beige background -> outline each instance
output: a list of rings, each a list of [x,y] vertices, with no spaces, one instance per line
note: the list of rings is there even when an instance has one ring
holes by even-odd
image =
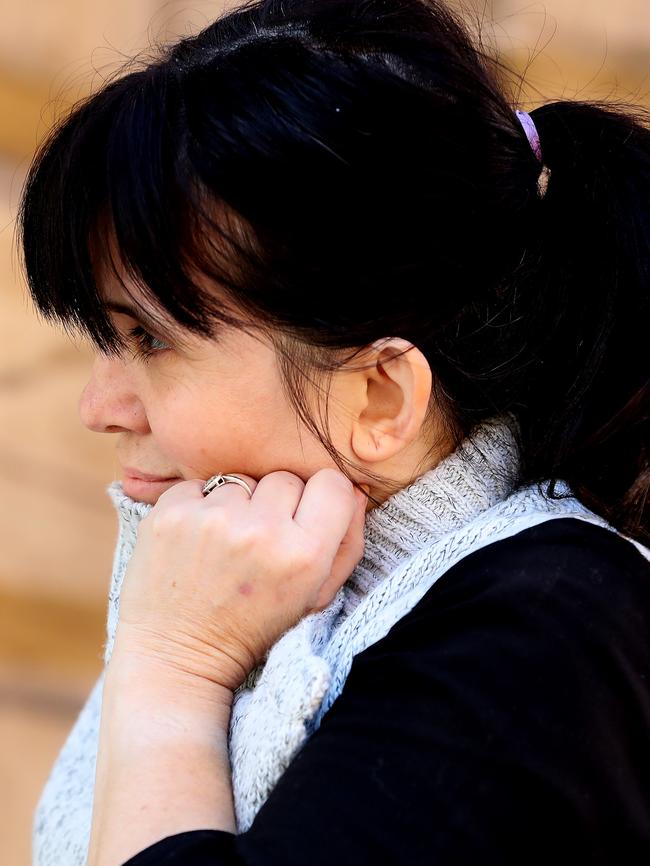
[[[100,669],[106,598],[116,523],[105,489],[114,471],[111,439],[86,432],[78,422],[76,402],[88,372],[89,354],[35,317],[23,289],[13,235],[13,222],[24,173],[34,147],[54,117],[72,101],[94,87],[126,57],[157,41],[194,30],[219,14],[223,3],[143,0],[24,0],[3,3],[0,34],[0,516],[0,825],[0,863],[7,866],[29,865],[32,810],[54,759]],[[474,22],[482,21],[486,36],[495,41],[506,60],[527,79],[523,90],[513,78],[513,95],[521,96],[525,108],[547,98],[596,96],[648,102],[650,47],[650,4],[645,0],[551,0],[545,3],[499,0],[473,6],[467,0],[461,5]]]

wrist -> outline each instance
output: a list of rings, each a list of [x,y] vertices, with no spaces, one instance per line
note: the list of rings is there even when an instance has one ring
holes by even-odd
[[[217,745],[220,731],[227,735],[232,707],[233,693],[231,689],[190,672],[170,659],[157,658],[135,645],[116,641],[114,651],[106,670],[103,693],[104,713],[120,726],[122,720],[130,738],[134,742],[140,729],[143,740],[151,741],[152,737],[170,739],[179,737],[202,740],[207,739]]]
[[[240,648],[231,649],[208,644],[188,634],[173,635],[168,632],[162,634],[145,626],[135,625],[120,621],[116,631],[113,651],[139,660],[145,665],[150,663],[163,669],[168,669],[172,678],[177,675],[183,682],[195,682],[200,690],[232,692],[242,683],[256,662],[251,657],[242,662]]]
[[[199,680],[121,640],[105,670],[93,805],[93,818],[87,866],[116,866],[166,836],[205,827],[235,832],[235,824],[228,744],[232,691],[203,680]]]

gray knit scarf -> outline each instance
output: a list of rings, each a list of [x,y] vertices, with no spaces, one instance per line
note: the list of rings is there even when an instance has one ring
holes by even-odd
[[[551,501],[536,484],[517,489],[519,454],[506,416],[482,423],[451,455],[367,514],[365,526],[365,555],[328,607],[303,619],[272,646],[263,664],[253,671],[235,693],[229,735],[233,790],[238,833],[246,830],[296,753],[317,728],[342,689],[355,655],[385,636],[394,624],[410,611],[442,574],[471,552],[552,518],[573,517],[616,530],[580,503],[563,482],[555,488],[567,497]],[[89,839],[103,679],[103,671],[93,688],[52,769],[35,812],[33,830],[33,866],[84,866]],[[118,620],[121,583],[137,537],[138,524],[152,507],[128,498],[117,481],[107,488],[119,517],[119,535],[115,551],[109,597],[105,663],[110,659]],[[650,560],[650,550],[633,539],[629,540]]]

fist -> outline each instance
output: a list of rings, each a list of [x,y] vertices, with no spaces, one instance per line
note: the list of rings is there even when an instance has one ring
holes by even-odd
[[[307,614],[326,608],[363,555],[363,529],[367,498],[339,470],[324,468],[305,481],[287,471],[274,471],[257,481],[241,474],[253,492],[252,498],[241,486],[230,482],[202,496],[203,480],[183,481],[167,490],[140,524],[137,542],[123,581],[116,644],[193,678],[198,677],[235,690],[281,635]]]

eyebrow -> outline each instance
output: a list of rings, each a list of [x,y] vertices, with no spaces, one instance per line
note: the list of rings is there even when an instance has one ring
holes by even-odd
[[[161,331],[161,327],[153,318],[149,316],[142,310],[123,303],[112,301],[105,303],[105,309],[109,311],[124,314],[130,316],[155,333]]]

